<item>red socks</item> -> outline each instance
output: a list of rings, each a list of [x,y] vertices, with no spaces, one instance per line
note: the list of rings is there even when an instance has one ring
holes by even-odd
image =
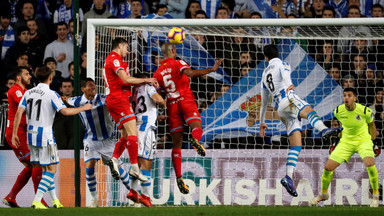
[[[202,136],[203,132],[203,130],[201,128],[197,127],[195,127],[192,131],[192,136],[193,138],[198,140],[199,142]]]
[[[30,177],[31,177],[32,172],[32,168],[33,167],[29,166],[23,169],[18,176],[16,181],[13,187],[8,195],[9,198],[11,199],[15,199],[17,195],[20,191],[28,182]]]
[[[182,157],[181,153],[181,149],[177,148],[173,148],[172,151],[172,159],[173,165],[175,172],[177,178],[182,176],[181,171]]]
[[[32,179],[34,187],[35,192],[35,194],[37,190],[40,182],[42,178],[42,169],[39,165],[39,167],[33,167],[32,174]]]
[[[131,164],[139,163],[137,161],[138,155],[138,151],[137,136],[128,136],[127,139],[127,147],[130,159]]]
[[[121,137],[119,141],[115,144],[115,148],[113,153],[113,157],[117,159],[121,156],[125,149],[125,148],[127,141],[127,140],[122,137]]]

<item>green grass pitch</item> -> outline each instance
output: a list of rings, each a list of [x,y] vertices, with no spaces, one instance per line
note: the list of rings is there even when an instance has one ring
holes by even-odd
[[[170,207],[139,208],[129,207],[118,207],[82,208],[69,208],[59,209],[37,210],[29,208],[9,209],[11,208],[0,208],[0,216],[75,216],[79,215],[84,216],[119,216],[123,215],[142,216],[170,216],[174,215],[181,216],[188,216],[192,215],[205,216],[221,216],[225,215],[236,216],[246,216],[250,215],[255,216],[317,216],[317,215],[322,216],[361,216],[368,215],[366,216],[384,215],[384,209],[381,207],[373,209],[373,208],[357,206],[338,206],[316,207],[308,207],[256,206],[196,206],[190,207],[184,206],[180,207],[176,206]]]

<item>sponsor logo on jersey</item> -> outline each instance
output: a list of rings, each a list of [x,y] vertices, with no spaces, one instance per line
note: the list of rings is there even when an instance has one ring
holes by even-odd
[[[358,115],[357,114],[356,119],[360,121],[361,119],[360,115]]]
[[[122,115],[120,116],[124,116],[125,115],[124,112],[119,113]]]
[[[23,95],[21,91],[19,90],[16,91],[16,96],[18,97],[22,97]]]
[[[119,67],[120,65],[119,59],[118,61],[117,59],[113,61],[113,63],[115,67]]]

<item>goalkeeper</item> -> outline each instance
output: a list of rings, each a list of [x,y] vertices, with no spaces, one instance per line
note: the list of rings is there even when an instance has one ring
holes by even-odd
[[[339,120],[342,125],[343,129],[339,143],[331,154],[324,168],[322,176],[321,187],[321,194],[309,201],[310,205],[316,205],[320,202],[329,199],[328,188],[333,176],[333,172],[338,166],[344,162],[348,162],[351,156],[355,153],[359,153],[367,169],[373,193],[373,198],[370,207],[379,207],[379,189],[378,174],[374,160],[375,153],[373,149],[373,144],[372,140],[375,140],[376,136],[376,128],[374,122],[374,115],[370,109],[360,104],[356,103],[357,97],[356,89],[351,88],[345,88],[344,91],[343,98],[344,104],[338,106],[334,111],[335,117]]]

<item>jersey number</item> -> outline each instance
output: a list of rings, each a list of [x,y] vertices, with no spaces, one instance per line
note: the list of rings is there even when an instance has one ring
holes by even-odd
[[[275,89],[273,82],[272,74],[268,74],[266,78],[266,81],[268,85],[268,87],[272,93]]]
[[[143,113],[147,111],[147,107],[145,103],[145,98],[144,96],[140,96],[137,100],[139,106],[140,106],[138,110],[138,113]],[[133,108],[136,112],[136,105],[137,105],[135,101],[133,102],[132,103]]]
[[[39,119],[41,111],[41,104],[42,100],[40,99],[38,99],[35,103],[35,108],[37,105],[37,110],[36,121],[39,121]],[[27,100],[27,108],[29,105],[28,119],[31,119],[32,113],[33,102],[33,98],[31,98]]]
[[[167,92],[167,97],[170,98],[177,98],[181,95],[180,94],[177,90],[176,92],[176,87],[174,81],[171,80],[171,78],[172,78],[170,74],[166,74],[168,75],[163,76],[163,81],[168,93]]]

